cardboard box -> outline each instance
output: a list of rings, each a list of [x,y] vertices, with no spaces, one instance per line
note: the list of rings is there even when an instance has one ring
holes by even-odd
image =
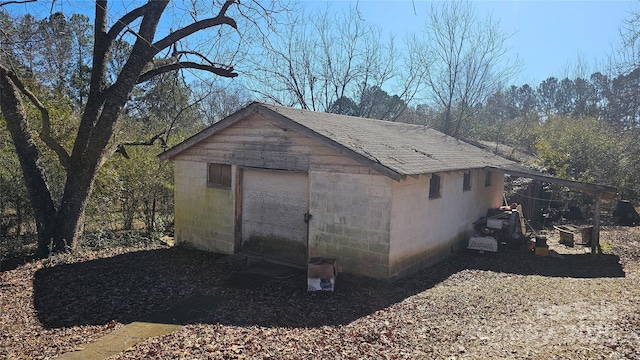
[[[535,255],[540,256],[549,256],[549,250],[548,246],[544,246],[546,247],[536,247],[535,250]]]
[[[335,278],[308,278],[308,291],[334,291],[335,285]]]
[[[574,246],[574,244],[581,245],[590,245],[593,230],[593,226],[583,226],[563,225],[558,226],[553,227],[558,230],[560,235],[560,243],[569,246]]]
[[[337,275],[336,261],[335,259],[315,258],[310,258],[308,265],[308,291],[334,291],[335,285],[335,279]]]

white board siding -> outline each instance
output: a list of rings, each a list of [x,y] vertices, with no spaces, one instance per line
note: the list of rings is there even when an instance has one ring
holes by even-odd
[[[392,183],[393,201],[391,213],[390,277],[398,277],[413,272],[438,261],[464,246],[464,242],[472,228],[472,223],[486,214],[488,208],[501,206],[504,176],[497,174],[493,174],[491,187],[484,187],[485,172],[475,169],[472,173],[471,191],[463,191],[463,182],[464,172],[438,173],[441,177],[441,198],[428,199],[429,175],[421,175],[417,179],[409,177],[402,181]]]
[[[243,169],[242,194],[242,250],[275,259],[300,265],[306,265],[307,245],[307,225],[304,220],[304,216],[308,209],[308,177],[306,173],[296,173],[280,171],[271,171]]]

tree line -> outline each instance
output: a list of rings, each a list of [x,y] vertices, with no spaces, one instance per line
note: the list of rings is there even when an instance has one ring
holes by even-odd
[[[640,169],[634,164],[639,155],[640,117],[639,109],[640,101],[640,82],[638,78],[639,71],[635,70],[629,73],[611,77],[596,72],[586,79],[580,77],[559,79],[550,77],[534,87],[528,85],[512,86],[489,95],[486,100],[471,109],[472,115],[460,129],[458,137],[476,140],[486,140],[494,143],[507,145],[536,157],[536,166],[552,175],[568,179],[613,185],[619,187],[623,197],[637,199],[640,189],[638,178]],[[438,128],[441,115],[437,110],[425,105],[409,108],[406,113],[407,120]]]
[[[427,125],[455,137],[505,144],[538,157],[538,165],[553,175],[575,180],[603,183],[618,186],[623,196],[636,198],[640,192],[638,177],[640,170],[633,162],[640,153],[638,141],[640,114],[640,69],[637,65],[638,18],[633,16],[624,25],[622,48],[616,52],[626,56],[608,65],[607,70],[582,77],[551,77],[537,84],[509,85],[522,68],[521,60],[510,56],[507,41],[514,34],[502,31],[498,20],[477,15],[471,2],[457,1],[434,4],[429,8],[423,31],[407,35],[400,44],[394,37],[384,38],[381,29],[358,17],[357,7],[339,14],[326,10],[291,15],[290,25],[265,44],[267,62],[260,56],[244,75],[248,79],[246,89],[261,98],[284,105],[326,112]]]
[[[306,13],[300,3],[272,2],[268,8],[259,1],[239,2],[231,0],[207,4],[193,1],[184,7],[169,1],[153,1],[116,12],[107,0],[96,1],[92,20],[85,15],[51,12],[41,19],[29,14],[12,15],[9,2],[0,6],[0,108],[3,127],[0,131],[0,207],[3,232],[19,234],[29,231],[37,233],[40,254],[73,249],[81,242],[83,232],[106,227],[130,229],[142,225],[150,235],[172,221],[172,165],[156,161],[155,155],[256,99],[310,110],[427,125],[459,138],[503,143],[532,153],[540,159],[538,165],[560,177],[619,185],[631,197],[640,193],[640,171],[633,161],[640,155],[638,118],[639,69],[631,62],[620,72],[596,73],[587,78],[550,78],[537,85],[507,86],[522,67],[521,62],[508,56],[507,40],[513,35],[502,31],[498,20],[477,15],[471,2],[460,1],[432,4],[422,32],[408,35],[400,43],[357,15],[357,7],[337,15],[331,8]],[[627,38],[627,48],[633,48],[633,37]],[[171,14],[169,25],[160,20]]]

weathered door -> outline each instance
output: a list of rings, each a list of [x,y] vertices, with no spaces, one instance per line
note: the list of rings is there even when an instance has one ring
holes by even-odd
[[[244,169],[242,181],[241,229],[242,237],[242,251],[251,253],[278,260],[305,266],[307,253],[307,224],[304,219],[308,209],[308,175],[304,173],[298,173],[279,171]]]

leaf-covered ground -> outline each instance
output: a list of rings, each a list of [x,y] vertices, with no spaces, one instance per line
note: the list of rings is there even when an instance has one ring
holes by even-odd
[[[548,359],[640,358],[640,228],[608,227],[600,234],[606,253],[594,261],[580,248],[571,249],[551,243],[563,257],[541,257],[513,252],[492,256],[462,253],[410,277],[389,284],[343,274],[339,275],[335,293],[306,293],[305,273],[293,271],[289,276],[259,277],[239,274],[239,263],[219,255],[185,249],[156,246],[111,249],[93,253],[34,261],[0,273],[0,358],[49,358],[76,349],[132,321],[142,320],[195,294],[211,301],[211,306],[192,315],[181,330],[165,336],[149,339],[114,357],[118,359],[355,359],[366,358],[399,359],[463,359],[467,358]]]

